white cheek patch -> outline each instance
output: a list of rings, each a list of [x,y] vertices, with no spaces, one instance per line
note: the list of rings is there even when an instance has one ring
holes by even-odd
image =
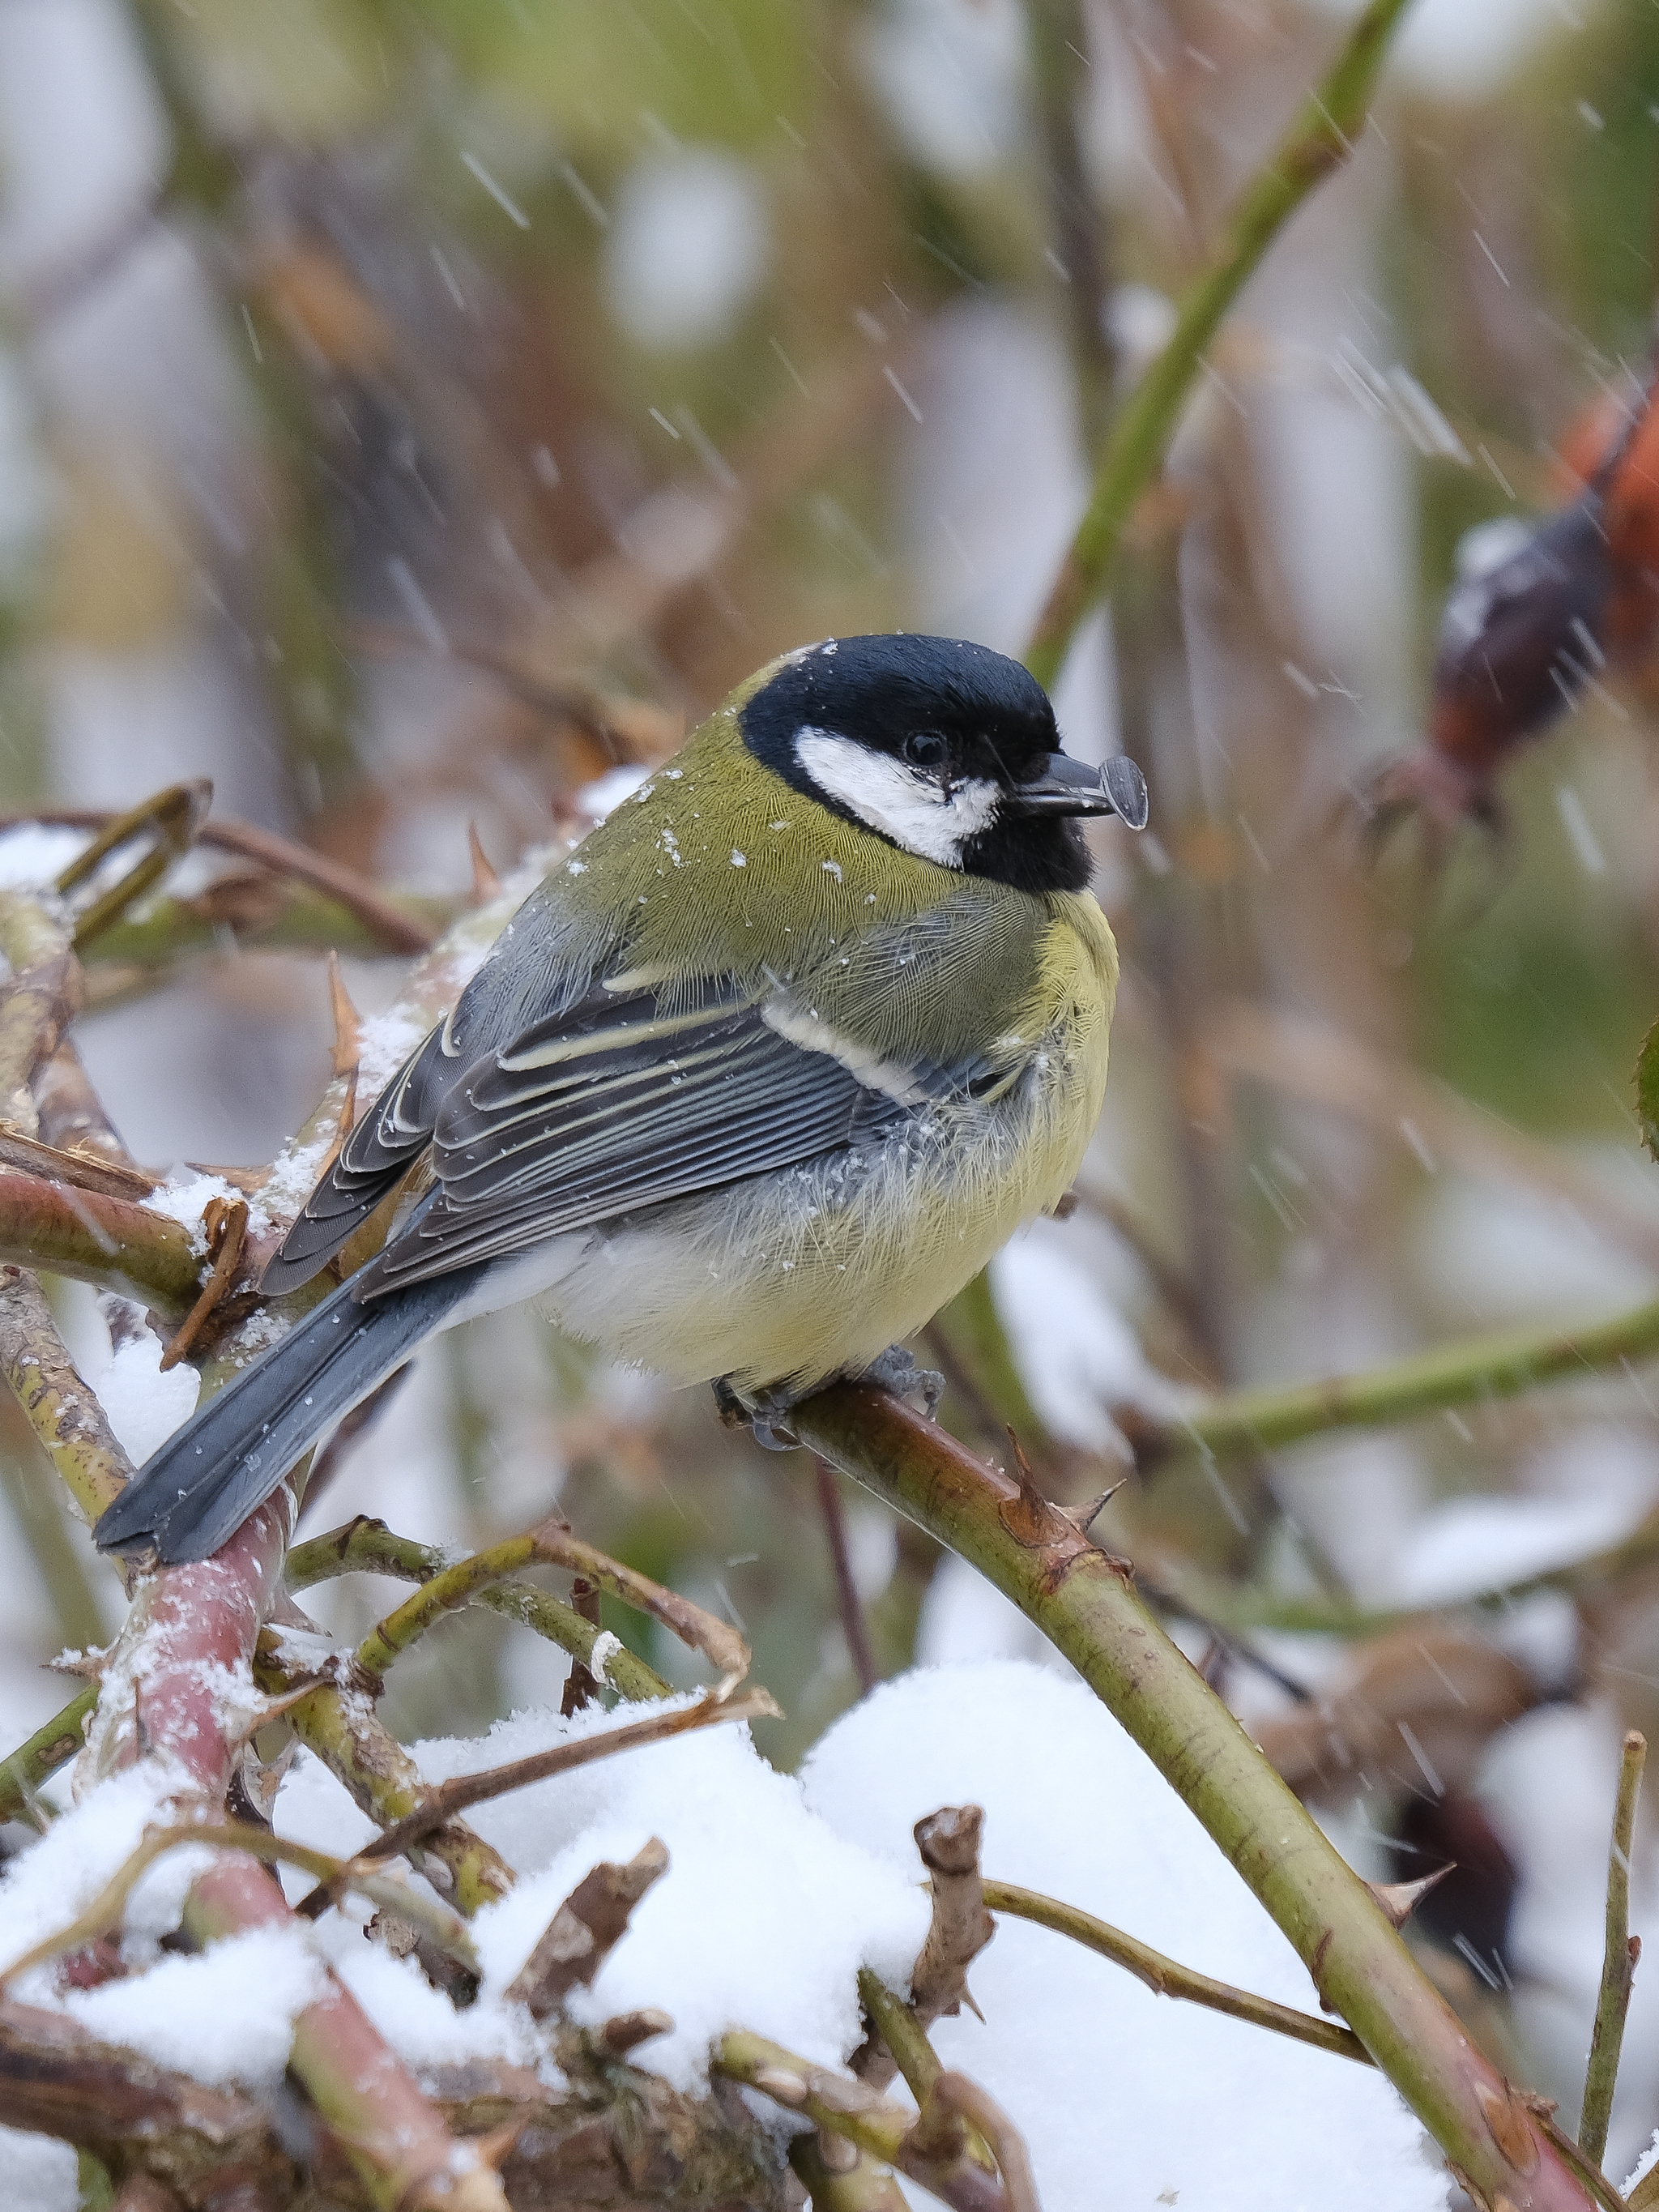
[[[829,731],[807,726],[797,732],[794,746],[797,762],[819,790],[905,849],[945,866],[960,867],[963,848],[994,823],[1001,795],[998,784],[988,779],[971,779],[947,787],[932,775]]]

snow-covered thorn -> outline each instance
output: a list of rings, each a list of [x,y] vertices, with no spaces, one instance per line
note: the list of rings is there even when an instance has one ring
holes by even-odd
[[[1449,1862],[1431,1874],[1411,1881],[1367,1885],[1392,1925],[1397,1929],[1404,1925],[1422,1899],[1455,1869],[1455,1862]]]

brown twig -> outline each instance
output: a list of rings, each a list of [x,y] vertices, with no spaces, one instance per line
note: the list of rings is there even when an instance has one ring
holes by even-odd
[[[244,1199],[224,1200],[213,1198],[204,1210],[203,1221],[212,1258],[210,1273],[197,1300],[162,1352],[159,1364],[161,1371],[168,1371],[185,1358],[202,1329],[230,1291],[241,1256],[248,1220],[248,1207]]]
[[[378,888],[357,872],[313,850],[232,817],[221,816],[203,823],[194,842],[212,849],[233,853],[252,860],[276,876],[289,878],[325,895],[357,917],[387,952],[416,955],[432,948],[433,933],[384,896]],[[0,813],[0,829],[29,823],[105,831],[113,818],[106,811],[49,806]]]
[[[369,1843],[344,1871],[310,1893],[297,1909],[307,1917],[314,1917],[336,1899],[358,1868],[403,1853],[443,1822],[471,1806],[603,1759],[714,1724],[780,1717],[780,1710],[768,1692],[757,1689],[728,1699],[708,1692],[692,1705],[653,1713],[649,1718],[588,1735],[473,1775],[459,1777],[428,1789],[420,1807]]]
[[[148,2172],[188,2190],[221,2170],[265,2178],[291,2191],[297,2178],[260,2105],[235,2092],[210,2088],[181,2074],[169,2071],[130,2051],[99,2042],[64,2014],[0,2000],[0,2124],[68,2140],[121,2167],[137,2154]]]
[[[1238,1989],[1187,1968],[1133,1937],[1084,1911],[1015,1885],[987,1880],[983,1886],[984,1900],[992,1911],[1030,1921],[1073,1939],[1127,1970],[1157,1995],[1182,1999],[1367,2065],[1373,2063],[1364,2045],[1349,2029]]]
[[[155,1189],[162,1178],[146,1171],[108,1159],[64,1149],[10,1130],[0,1129],[0,1166],[13,1168],[49,1182],[63,1182],[78,1188],[139,1203]],[[57,1066],[58,1055],[55,1055],[51,1066]]]
[[[584,1660],[574,1656],[561,1696],[561,1717],[568,1719],[596,1700],[599,1694],[599,1684]],[[574,1578],[571,1591],[571,1611],[597,1631],[601,1622],[600,1595],[598,1587],[582,1577]]]
[[[978,1806],[945,1807],[917,1822],[913,1831],[918,1850],[931,1878],[932,1914],[928,1932],[912,1972],[911,2004],[923,2029],[939,2017],[954,2016],[968,1996],[966,1976],[969,1964],[995,1936],[995,1927],[982,1898],[979,1853],[984,1813]]]
[[[862,1694],[868,1694],[879,1679],[869,1638],[867,1621],[852,1571],[845,1516],[834,1471],[820,1458],[813,1460],[817,1492],[827,1537],[841,1621],[849,1656]]]
[[[738,1632],[683,1598],[573,1536],[564,1522],[550,1517],[522,1534],[501,1541],[434,1577],[365,1638],[357,1653],[360,1664],[373,1675],[383,1675],[395,1658],[439,1619],[466,1605],[484,1590],[532,1565],[562,1566],[660,1622],[689,1647],[705,1655],[728,1685],[746,1674],[750,1655]]]
[[[612,1948],[625,1933],[633,1908],[668,1868],[668,1851],[658,1838],[653,1838],[631,1861],[623,1864],[606,1861],[597,1864],[562,1904],[506,1994],[525,2003],[534,2019],[541,2021],[559,2010],[572,1989],[590,1984]]]

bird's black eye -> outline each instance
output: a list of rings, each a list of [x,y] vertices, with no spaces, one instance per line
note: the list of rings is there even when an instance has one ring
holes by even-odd
[[[913,733],[905,739],[902,749],[903,758],[911,764],[927,770],[936,770],[946,765],[950,750],[948,740],[938,731],[922,731]]]

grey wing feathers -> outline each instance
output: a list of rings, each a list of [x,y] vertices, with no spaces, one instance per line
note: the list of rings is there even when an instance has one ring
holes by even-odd
[[[372,1109],[356,1124],[332,1166],[317,1185],[264,1273],[260,1288],[266,1296],[279,1295],[307,1281],[333,1256],[389,1194],[428,1146],[447,1074],[451,1080],[462,1071],[453,1060],[445,1067],[447,1023],[434,1029],[387,1085]]]
[[[875,1132],[903,1107],[862,1082],[831,1053],[805,1049],[771,1030],[757,1006],[665,1018],[646,994],[612,1003],[582,1022],[566,1016],[542,1025],[471,1070],[439,1110],[433,1144],[439,1195],[364,1274],[361,1295],[372,1299],[400,1286],[524,1249],[559,1233],[816,1158]]]

